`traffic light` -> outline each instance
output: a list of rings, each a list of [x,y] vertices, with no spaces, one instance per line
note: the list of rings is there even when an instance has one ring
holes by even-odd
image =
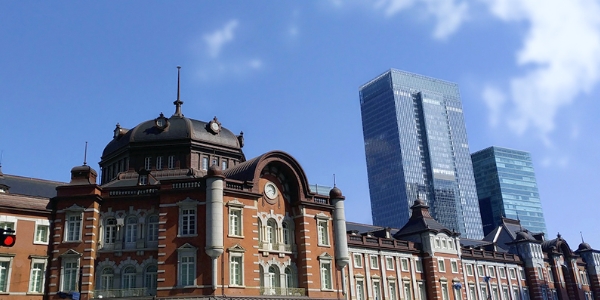
[[[16,239],[15,231],[11,229],[0,229],[0,246],[9,247],[11,247],[15,245]]]

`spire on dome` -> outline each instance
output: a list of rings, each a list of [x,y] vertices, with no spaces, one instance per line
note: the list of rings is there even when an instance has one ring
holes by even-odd
[[[178,72],[177,91],[177,100],[172,103],[176,106],[175,114],[174,112],[173,116],[183,117],[183,115],[181,112],[181,106],[183,103],[184,102],[180,100],[180,71],[181,67],[179,66],[177,66]]]

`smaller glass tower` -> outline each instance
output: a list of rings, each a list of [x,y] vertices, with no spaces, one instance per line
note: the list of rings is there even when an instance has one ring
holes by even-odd
[[[543,212],[538,190],[531,156],[528,152],[498,147],[490,147],[471,154],[484,233],[487,234],[499,225],[502,217],[520,220],[522,225],[530,231],[547,233]]]

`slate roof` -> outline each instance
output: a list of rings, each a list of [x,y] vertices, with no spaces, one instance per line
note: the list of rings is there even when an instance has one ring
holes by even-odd
[[[10,194],[17,194],[38,197],[42,197],[51,198],[56,196],[56,186],[67,185],[67,183],[26,177],[4,174],[0,173],[0,184],[8,185]]]
[[[49,211],[49,198],[37,197],[5,193],[0,193],[0,207],[5,208],[11,208],[31,210],[40,211]]]
[[[412,213],[411,217],[407,223],[393,236],[397,238],[408,235],[429,231],[439,232],[444,231],[448,234],[452,234],[454,233],[437,221],[430,215],[429,211],[429,207],[421,200],[417,199],[412,207]]]

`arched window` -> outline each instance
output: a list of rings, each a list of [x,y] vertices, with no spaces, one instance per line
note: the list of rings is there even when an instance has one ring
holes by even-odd
[[[157,242],[158,240],[158,217],[157,215],[153,215],[148,218],[147,233],[147,241],[150,242]]]
[[[155,265],[151,265],[146,268],[145,272],[144,281],[144,287],[148,289],[148,291],[155,291],[157,287],[157,266]]]
[[[137,217],[133,216],[126,218],[126,226],[125,243],[129,243],[134,245],[137,240],[137,234],[138,222]]]
[[[259,266],[259,283],[261,288],[263,288],[265,287],[264,276],[265,275],[263,266]]]
[[[291,245],[292,241],[292,239],[290,227],[288,223],[287,222],[283,222],[282,224],[283,238],[283,243],[286,245]],[[290,251],[287,249],[286,249],[286,250]]]
[[[104,233],[104,243],[105,247],[107,245],[111,246],[115,243],[116,239],[117,231],[117,222],[115,218],[109,218],[105,220]]]
[[[272,219],[269,219],[267,223],[266,234],[267,242],[271,244],[274,244],[276,240],[275,239],[276,230],[277,224],[276,226],[276,221]]]
[[[276,288],[280,287],[280,278],[279,269],[275,266],[270,266],[269,269],[269,283],[271,288]]]
[[[294,274],[292,268],[288,266],[285,270],[286,286],[288,288],[294,288],[296,287],[296,283],[294,278]]]
[[[122,289],[131,289],[136,287],[136,272],[135,267],[131,266],[128,266],[123,270],[122,275]]]
[[[102,270],[100,278],[101,282],[100,283],[101,289],[106,290],[108,290],[113,289],[114,269],[110,267],[106,267]]]

